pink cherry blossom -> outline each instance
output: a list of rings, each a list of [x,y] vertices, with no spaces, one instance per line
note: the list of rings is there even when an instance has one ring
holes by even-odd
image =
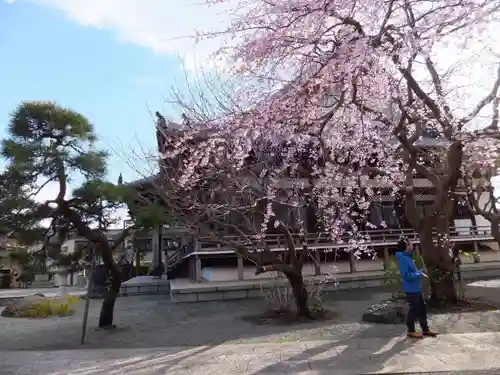
[[[432,60],[436,48],[468,35],[476,35],[499,16],[496,2],[445,0],[432,2],[416,1],[363,0],[354,2],[345,0],[262,0],[237,2],[230,28],[222,33],[234,36],[235,44],[220,50],[243,84],[236,96],[242,110],[229,111],[216,119],[201,122],[175,140],[169,156],[185,155],[178,183],[185,189],[193,189],[199,183],[223,168],[231,171],[226,177],[245,176],[248,172],[250,154],[258,155],[260,179],[266,179],[261,195],[268,198],[268,207],[264,216],[264,224],[274,216],[271,202],[282,204],[292,201],[299,207],[305,191],[314,198],[321,221],[334,237],[339,237],[346,228],[357,229],[352,217],[353,201],[363,213],[369,208],[370,190],[364,190],[370,178],[397,187],[404,181],[398,147],[413,152],[422,124],[435,128],[441,137],[450,142],[464,142],[465,161],[489,164],[496,149],[496,139],[470,136],[466,126],[477,114],[467,117],[457,117],[450,109],[442,82],[444,78]],[[283,190],[281,186],[285,177],[295,179],[293,189]],[[491,158],[473,156],[479,148]],[[199,37],[216,37],[216,34],[199,33]],[[426,67],[417,72],[413,66],[419,63]],[[208,1],[212,5],[230,1]],[[446,157],[446,151],[440,150],[441,157]],[[399,138],[399,143],[394,141],[394,134]],[[296,159],[300,152],[303,161]]]

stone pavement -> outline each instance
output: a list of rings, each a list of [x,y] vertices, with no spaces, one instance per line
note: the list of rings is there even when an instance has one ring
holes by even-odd
[[[59,288],[25,288],[21,289],[8,289],[0,290],[0,305],[3,300],[8,300],[14,298],[24,297],[34,295],[38,293],[43,294],[48,297],[53,297],[58,296],[60,292]],[[83,296],[87,293],[83,288],[73,287],[66,287],[66,293],[72,295],[79,296]]]
[[[116,375],[120,374],[135,375],[267,375],[289,374],[312,375],[351,375],[425,372],[429,373],[447,371],[453,374],[477,374],[500,373],[500,333],[459,334],[445,334],[436,339],[428,338],[418,341],[411,340],[404,337],[336,340],[326,340],[280,343],[240,344],[209,346],[157,348],[59,351],[20,351],[0,353],[1,373],[7,375]]]
[[[79,304],[75,315],[61,318],[31,319],[0,318],[0,375],[65,375],[130,374],[134,375],[177,374],[261,375],[282,374],[317,375],[344,375],[374,373],[382,371],[410,371],[463,370],[452,375],[487,375],[487,366],[498,368],[492,373],[500,373],[500,334],[494,333],[500,325],[500,311],[491,311],[433,315],[431,319],[432,326],[443,334],[437,339],[427,339],[416,342],[404,338],[404,325],[374,325],[360,321],[361,314],[368,306],[389,296],[385,290],[369,289],[363,290],[334,292],[325,297],[325,306],[339,314],[333,321],[304,323],[292,326],[256,325],[242,318],[247,315],[261,313],[264,307],[262,300],[227,301],[181,304],[171,303],[162,296],[142,296],[121,298],[117,300],[115,320],[119,328],[111,332],[94,330],[102,301],[92,299],[86,345],[82,347],[79,342],[83,309],[83,301]],[[470,284],[469,293],[499,300],[497,280]]]

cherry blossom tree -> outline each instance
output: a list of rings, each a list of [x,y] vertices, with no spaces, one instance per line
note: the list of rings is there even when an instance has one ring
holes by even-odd
[[[347,232],[356,237],[359,230],[359,218],[369,207],[369,187],[361,188],[370,176],[379,181],[388,181],[387,171],[398,172],[394,147],[386,147],[391,133],[380,129],[378,138],[371,137],[375,132],[352,129],[340,122],[332,124],[333,111],[322,114],[318,105],[309,103],[306,92],[288,89],[245,110],[226,92],[213,92],[210,113],[202,110],[208,104],[188,103],[176,97],[184,112],[184,124],[180,130],[176,124],[169,124],[158,112],[163,162],[159,178],[155,184],[155,194],[172,215],[199,234],[231,248],[256,265],[256,273],[275,271],[283,273],[291,284],[299,316],[311,317],[307,302],[307,293],[302,274],[302,269],[306,260],[316,261],[308,247],[317,240],[308,234],[327,230],[331,241],[343,242]],[[319,118],[302,123],[301,111],[293,108],[309,108]],[[281,255],[273,249],[270,239],[275,232],[282,236]],[[277,117],[283,99],[289,102],[290,113],[281,118]],[[226,236],[229,234],[239,236],[239,240]],[[277,122],[277,127],[268,125]],[[317,125],[309,123],[317,120]]]
[[[215,164],[207,164],[205,169],[196,171],[196,177],[187,175],[194,161],[174,156],[166,161],[160,173],[161,178],[154,185],[155,195],[161,199],[162,204],[177,220],[197,234],[203,241],[234,250],[238,255],[256,265],[256,275],[266,272],[280,272],[287,278],[293,291],[298,315],[306,317],[312,317],[308,302],[308,295],[302,275],[303,266],[308,259],[313,259],[308,247],[308,233],[304,218],[310,201],[297,199],[307,189],[295,179],[285,178],[281,179],[282,184],[279,188],[275,183],[272,171],[276,168],[270,168],[270,173],[266,173],[265,166],[276,160],[269,159],[269,154],[254,150],[241,167],[234,164],[234,159],[221,159]],[[207,147],[207,142],[213,142],[211,135],[203,140],[198,138],[196,148],[187,147],[187,151],[200,154],[199,150]],[[276,251],[284,247],[286,251]],[[218,155],[212,154],[211,159]],[[228,151],[225,145],[224,152]]]
[[[430,2],[421,0],[337,1],[286,0],[238,1],[230,27],[218,33],[199,33],[202,38],[232,35],[234,43],[221,49],[219,56],[223,56],[244,84],[239,96],[244,108],[252,108],[239,117],[228,119],[218,129],[230,130],[232,137],[237,137],[236,129],[244,135],[243,140],[247,151],[254,138],[266,133],[277,138],[293,139],[295,147],[312,142],[319,147],[318,157],[325,159],[325,167],[315,167],[315,189],[320,206],[337,209],[342,192],[354,190],[371,173],[381,175],[396,184],[403,182],[404,203],[407,217],[419,234],[423,255],[432,277],[432,301],[437,302],[455,302],[456,296],[452,274],[454,264],[449,242],[449,227],[455,201],[454,192],[463,173],[464,161],[469,161],[478,150],[491,150],[491,137],[486,140],[483,134],[471,131],[473,127],[488,127],[491,132],[497,132],[499,75],[489,71],[489,88],[483,88],[484,96],[474,104],[463,100],[475,85],[467,71],[472,65],[458,54],[451,64],[442,59],[450,45],[464,55],[479,38],[483,40],[481,49],[490,52],[494,42],[488,43],[488,33],[498,21],[500,2],[494,1],[468,0],[443,0]],[[435,198],[424,216],[415,210],[416,192],[414,179],[422,176],[431,182]],[[437,135],[441,146],[423,148],[418,142],[423,132],[430,127]],[[326,221],[329,231],[335,236],[345,216],[338,221],[329,219],[334,216],[327,208]],[[398,141],[398,156],[384,156],[394,151],[388,140],[391,133]],[[378,158],[379,164],[376,172],[366,161],[374,156]],[[403,167],[401,173],[394,167],[399,156]],[[464,78],[469,81],[465,90],[459,90]],[[485,111],[492,106],[492,114],[484,118]],[[340,179],[346,188],[338,189]],[[229,3],[221,0],[209,3]],[[354,164],[358,172],[352,173]]]
[[[488,28],[498,20],[500,5],[499,1],[461,0],[439,0],[431,3],[423,0],[336,1],[332,0],[260,0],[237,2],[230,27],[218,33],[199,33],[199,38],[233,37],[233,43],[221,49],[218,55],[228,63],[229,71],[242,85],[231,95],[231,105],[207,114],[192,106],[183,131],[165,132],[164,159],[169,163],[175,161],[176,175],[165,174],[171,197],[163,199],[171,206],[191,197],[199,190],[209,193],[214,175],[221,193],[237,182],[247,190],[245,179],[250,172],[266,180],[259,199],[253,197],[255,203],[265,204],[263,222],[283,227],[275,212],[276,202],[288,201],[298,205],[307,200],[315,202],[318,219],[334,241],[341,241],[347,232],[353,239],[351,249],[365,241],[358,236],[360,219],[370,206],[368,197],[379,192],[374,186],[389,185],[402,188],[406,217],[419,234],[423,256],[431,276],[433,302],[453,303],[457,300],[453,279],[454,262],[449,237],[456,190],[467,163],[476,155],[492,149],[498,129],[498,91],[500,84],[500,72],[490,75],[491,84],[477,103],[464,105],[457,80],[459,68],[467,67],[466,61],[444,64],[442,51],[448,45],[470,42],[487,34]],[[415,179],[422,177],[432,184],[434,200],[424,215],[416,211]],[[423,133],[429,129],[436,133],[436,144],[424,148],[419,142]],[[186,218],[190,210],[197,210],[199,205],[183,203],[180,210]],[[488,141],[484,132],[472,131],[472,126],[489,128]],[[294,179],[293,188],[283,188],[283,180]],[[269,228],[264,225],[256,235],[263,236]],[[483,114],[492,106],[494,111],[485,120]],[[219,0],[208,3],[227,3]]]

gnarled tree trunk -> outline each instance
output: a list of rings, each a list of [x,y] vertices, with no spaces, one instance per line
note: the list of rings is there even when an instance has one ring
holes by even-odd
[[[295,303],[297,311],[297,315],[311,319],[312,317],[308,304],[308,292],[301,272],[296,273],[294,272],[284,272],[284,273],[292,288]]]
[[[101,307],[98,324],[99,328],[109,328],[113,327],[114,317],[114,308],[116,300],[118,296],[121,285],[121,275],[115,276],[112,271],[111,282],[105,294]]]
[[[423,154],[413,144],[422,135],[423,129],[422,124],[417,124],[415,133],[409,138],[401,134],[397,135],[404,149],[403,158],[408,165],[405,181],[405,212],[410,222],[419,234],[422,255],[430,278],[431,290],[430,303],[438,305],[447,304],[455,304],[458,300],[454,282],[455,260],[451,251],[451,244],[449,240],[450,232],[450,224],[453,215],[455,204],[452,194],[456,189],[462,174],[461,170],[463,157],[463,146],[461,141],[453,141],[444,158],[437,160],[430,159],[427,165],[419,162],[419,157]],[[436,192],[430,209],[425,215],[419,215],[416,209],[416,196],[414,186],[414,172],[416,172],[431,182]],[[452,139],[452,133],[449,128],[444,134],[448,139]],[[433,236],[435,230],[436,235],[435,242]]]
[[[290,232],[285,226],[280,226],[283,232],[288,246],[287,252],[280,257],[271,252],[260,252],[257,254],[251,254],[244,248],[237,248],[242,256],[252,260],[257,266],[256,274],[272,271],[280,272],[285,275],[292,289],[297,315],[309,319],[313,319],[308,303],[308,293],[302,273],[302,269],[309,252],[305,239],[303,239],[303,248],[301,254],[297,254],[295,244]]]
[[[112,253],[112,249],[109,245],[105,236],[100,240],[96,239],[97,245],[96,247],[103,260],[104,264],[109,271],[111,277],[110,284],[107,288],[101,308],[98,326],[101,328],[109,328],[113,327],[114,313],[114,308],[116,300],[118,296],[122,281],[122,276],[120,268],[114,261]]]
[[[455,265],[454,260],[450,253],[449,245],[445,237],[449,235],[449,226],[447,220],[438,220],[436,227],[436,232],[439,238],[434,241],[433,236],[433,230],[432,226],[428,224],[423,226],[419,232],[421,251],[428,273],[431,289],[429,304],[436,306],[448,305],[457,303],[458,299],[454,278]]]
[[[111,282],[105,294],[101,309],[98,326],[101,328],[109,328],[113,327],[114,313],[114,308],[121,284],[122,280],[121,268],[118,266],[113,258],[113,252],[124,240],[128,236],[130,228],[123,231],[119,237],[115,241],[113,245],[110,245],[107,238],[101,230],[91,229],[81,218],[79,214],[74,211],[63,201],[60,204],[60,209],[66,218],[73,223],[78,233],[94,244],[97,252],[102,258],[105,267],[109,270],[111,277]]]

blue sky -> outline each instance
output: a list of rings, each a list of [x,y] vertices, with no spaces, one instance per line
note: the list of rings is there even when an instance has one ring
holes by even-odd
[[[129,147],[138,149],[140,144],[149,149],[155,149],[154,120],[149,110],[168,112],[169,106],[164,102],[172,86],[184,78],[178,55],[174,53],[162,53],[139,41],[135,43],[125,40],[112,27],[102,28],[97,25],[83,26],[58,7],[50,2],[20,1],[9,4],[0,0],[0,48],[2,59],[0,74],[0,128],[4,136],[9,113],[23,100],[51,100],[80,112],[87,116],[95,126],[96,131],[100,138],[100,146],[117,150],[121,153]],[[111,150],[110,169],[110,178],[115,180],[122,171],[126,180],[134,179],[135,173]]]
[[[173,110],[163,99],[169,96],[173,85],[182,90],[186,82],[183,67],[191,78],[196,78],[196,66],[206,71],[212,69],[210,54],[220,46],[220,40],[209,40],[195,46],[191,37],[198,31],[219,31],[229,24],[232,2],[207,8],[203,0],[0,0],[0,49],[2,60],[0,72],[0,131],[4,131],[10,113],[22,100],[52,100],[83,113],[94,123],[103,147],[123,153],[129,148],[140,149],[139,144],[148,149],[155,149],[154,119],[149,111],[159,110],[168,115]],[[458,103],[469,102],[475,104],[489,90],[494,69],[498,54],[485,52],[483,43],[477,43],[469,48],[471,56],[477,53],[479,64],[469,63],[463,65],[463,72],[456,77],[463,77],[463,81],[470,82],[470,72],[474,71],[474,78],[485,87],[467,86],[465,99],[457,96]],[[112,155],[110,162],[110,179],[115,180],[121,171],[129,181],[137,175],[116,155]],[[455,64],[458,56],[465,52],[449,47],[440,55],[439,62],[445,67]],[[497,35],[489,47],[499,45]]]

